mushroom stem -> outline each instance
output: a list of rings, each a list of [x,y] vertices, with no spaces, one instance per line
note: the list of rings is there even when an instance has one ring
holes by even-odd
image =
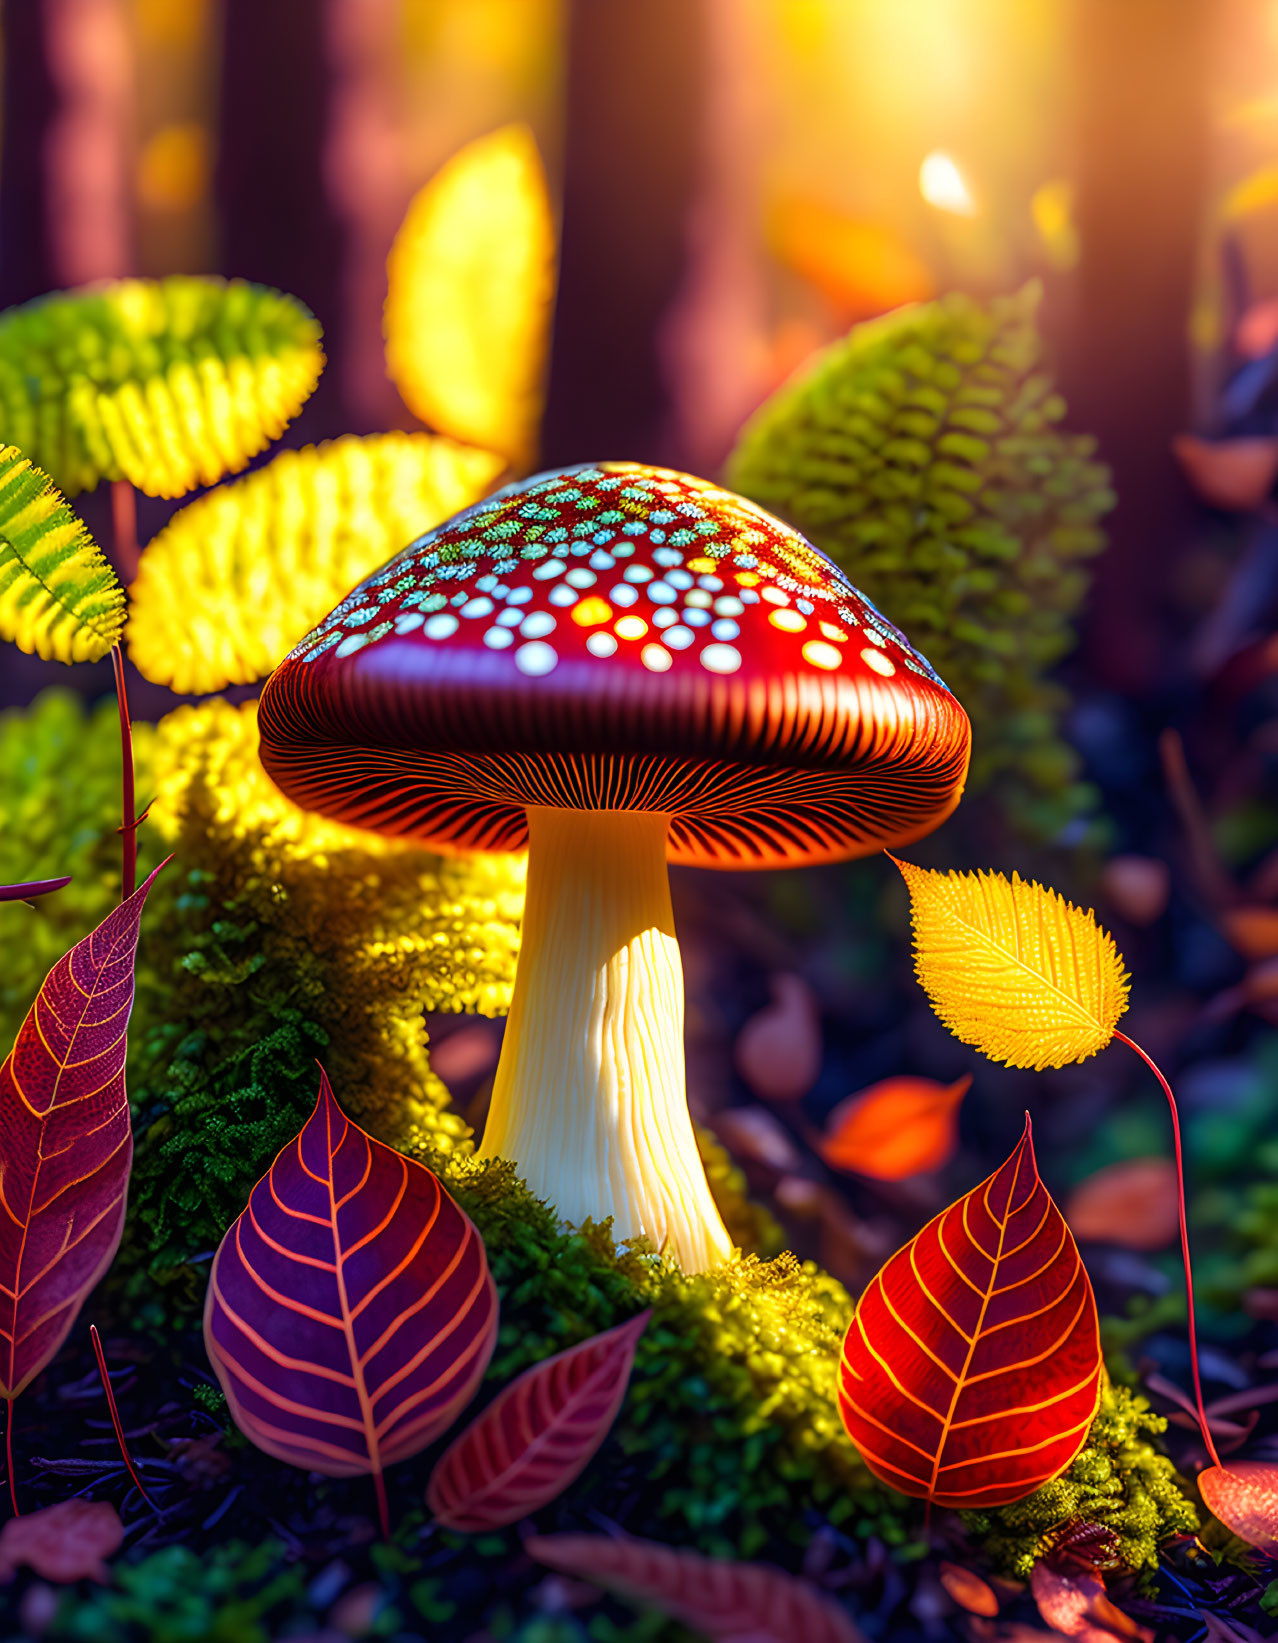
[[[480,1155],[512,1158],[530,1187],[571,1223],[612,1217],[617,1239],[644,1234],[690,1273],[705,1270],[728,1257],[732,1244],[709,1190],[687,1109],[684,1071],[682,970],[670,899],[666,855],[668,815],[625,811],[575,811],[530,807],[528,875],[521,950],[500,1062]]]

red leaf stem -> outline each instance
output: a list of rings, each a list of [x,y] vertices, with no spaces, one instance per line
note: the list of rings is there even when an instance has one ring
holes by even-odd
[[[104,1353],[96,1325],[90,1325],[90,1334],[99,1372],[107,1399],[111,1418],[117,1442],[126,1467],[133,1482],[152,1509],[158,1511],[155,1503],[149,1495],[134,1466],[127,1445],[107,1367]]]
[[[1221,1463],[1206,1414],[1202,1390],[1198,1354],[1193,1280],[1187,1220],[1186,1193],[1182,1141],[1177,1102],[1170,1085],[1158,1066],[1140,1046],[1120,1031],[1115,1030],[1114,1037],[1134,1051],[1153,1073],[1161,1086],[1168,1102],[1172,1126],[1177,1177],[1179,1226],[1185,1278],[1189,1345],[1195,1401],[1199,1423],[1205,1446],[1214,1465],[1219,1467]]]

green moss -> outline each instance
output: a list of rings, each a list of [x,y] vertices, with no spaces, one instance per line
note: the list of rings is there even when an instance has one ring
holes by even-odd
[[[609,1515],[623,1492],[630,1531],[724,1556],[795,1557],[819,1518],[860,1540],[874,1533],[906,1556],[923,1517],[919,1506],[874,1481],[846,1437],[837,1409],[835,1379],[840,1343],[853,1310],[849,1295],[832,1277],[786,1254],[768,1262],[748,1257],[716,1272],[691,1277],[675,1272],[638,1244],[615,1251],[604,1227],[567,1233],[504,1164],[459,1159],[446,1167],[447,1179],[484,1236],[502,1298],[501,1334],[488,1379],[501,1386],[531,1363],[651,1306],[653,1317],[638,1347],[630,1394],[601,1459],[574,1488],[577,1508]],[[1000,1566],[1025,1573],[1045,1538],[1079,1515],[1113,1526],[1133,1569],[1151,1564],[1159,1540],[1194,1527],[1194,1516],[1170,1465],[1150,1441],[1167,1426],[1142,1399],[1122,1388],[1107,1389],[1089,1442],[1066,1476],[1018,1505],[968,1517],[969,1524]]]
[[[0,884],[70,874],[72,884],[29,905],[0,902],[0,942],[5,958],[0,970],[0,1033],[6,1048],[46,974],[61,955],[100,921],[118,898],[120,881],[120,748],[115,701],[103,701],[87,714],[80,697],[70,690],[57,688],[44,691],[28,709],[0,714]],[[152,727],[140,724],[134,731],[139,801],[144,803],[152,791],[151,766],[154,742]],[[140,864],[147,870],[160,859],[148,838],[144,839]]]
[[[995,784],[1023,828],[1048,837],[1094,801],[1077,778],[1078,760],[1056,734],[1066,698],[1047,673],[1073,645],[1072,621],[1088,587],[1083,562],[1104,546],[1096,521],[1113,503],[1107,471],[1094,457],[1094,441],[1059,430],[1065,407],[1043,366],[1035,320],[1037,287],[985,305],[960,296],[909,308],[855,329],[770,399],[747,425],[727,467],[728,484],[792,521],[846,569],[853,580],[920,648],[963,702],[974,724],[973,784]]]
[[[1147,1399],[1123,1387],[1107,1386],[1086,1447],[1062,1477],[1038,1490],[1026,1500],[991,1512],[964,1514],[964,1521],[999,1569],[1017,1578],[1027,1579],[1053,1533],[1072,1520],[1098,1523],[1111,1529],[1118,1538],[1123,1564],[1131,1570],[1148,1571],[1156,1567],[1158,1543],[1172,1535],[1196,1532],[1197,1514],[1182,1490],[1171,1462],[1151,1441],[1166,1429],[1167,1421],[1151,1411]]]
[[[915,1508],[873,1481],[843,1431],[835,1403],[834,1380],[840,1341],[852,1308],[846,1292],[834,1279],[787,1253],[767,1262],[749,1255],[711,1274],[684,1276],[639,1242],[615,1251],[606,1226],[566,1232],[503,1162],[458,1160],[445,1167],[448,1184],[479,1226],[502,1297],[502,1325],[488,1379],[498,1386],[541,1359],[650,1307],[653,1316],[638,1346],[630,1394],[601,1462],[577,1486],[580,1509],[614,1510],[620,1479],[635,1498],[626,1518],[631,1530],[722,1555],[743,1556],[807,1542],[813,1513],[900,1546]]]
[[[234,1541],[198,1554],[180,1545],[169,1546],[133,1564],[117,1562],[110,1587],[92,1587],[86,1597],[66,1593],[45,1638],[90,1643],[192,1643],[266,1643],[277,1634],[274,1624],[289,1615],[303,1600],[306,1576],[302,1567],[286,1565],[284,1543],[270,1539],[253,1547]]]

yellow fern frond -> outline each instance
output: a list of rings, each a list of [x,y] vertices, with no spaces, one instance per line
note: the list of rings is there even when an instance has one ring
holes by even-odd
[[[1108,1044],[1127,1005],[1128,977],[1111,936],[1087,913],[1065,901],[1058,893],[1012,874],[936,872],[898,860],[911,897],[917,976],[939,1017],[960,1040],[1011,1066],[1039,1070],[1084,1060]]]
[[[534,451],[543,402],[543,385],[555,284],[556,236],[545,176],[535,140],[526,126],[512,124],[469,144],[453,157],[413,199],[390,253],[384,322],[388,371],[411,411],[437,431],[504,454],[516,468],[525,465]]]
[[[128,637],[131,659],[146,678],[185,693],[203,693],[261,678],[356,585],[412,539],[482,497],[504,465],[499,456],[426,434],[389,434],[348,438],[282,454],[251,475],[221,487],[181,509],[144,551],[131,595]]]
[[[67,663],[100,660],[118,640],[125,622],[125,596],[113,570],[76,514],[69,508],[49,478],[12,446],[0,447],[0,637],[15,642],[22,651]]]
[[[283,430],[313,389],[323,364],[318,323],[299,301],[282,293],[242,281],[177,276],[157,281],[127,280],[46,297],[0,313],[0,437],[24,449],[69,495],[93,488],[102,480],[126,480],[148,494],[173,498],[239,470]]]

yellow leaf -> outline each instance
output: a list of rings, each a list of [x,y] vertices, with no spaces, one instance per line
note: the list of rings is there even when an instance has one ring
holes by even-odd
[[[347,438],[282,454],[249,476],[222,486],[179,511],[144,551],[132,594],[128,635],[131,658],[145,678],[185,693],[209,692],[262,677],[355,586],[414,538],[482,497],[503,467],[501,457],[430,435],[399,433]]]
[[[523,125],[509,125],[469,144],[451,159],[413,199],[388,259],[388,290],[384,319],[388,371],[412,413],[440,432],[503,454],[517,467],[527,463],[534,448],[542,408],[544,372],[555,283],[555,229],[545,176],[533,134]]]
[[[50,295],[0,313],[0,438],[24,450],[70,496],[104,481],[126,480],[151,496],[175,497],[239,469],[282,432],[314,387],[324,362],[316,318],[297,299],[261,286],[209,277],[172,276],[161,280],[130,279]]]
[[[41,469],[32,465],[15,447],[0,447],[0,637],[15,642],[22,651],[69,664],[102,659],[119,639],[125,620],[125,595],[113,571],[81,521]]]
[[[942,873],[897,860],[911,896],[918,978],[940,1018],[960,1040],[1011,1066],[1039,1070],[1084,1060],[1109,1044],[1127,1004],[1128,977],[1111,936],[1087,913],[1041,885],[990,873]]]

